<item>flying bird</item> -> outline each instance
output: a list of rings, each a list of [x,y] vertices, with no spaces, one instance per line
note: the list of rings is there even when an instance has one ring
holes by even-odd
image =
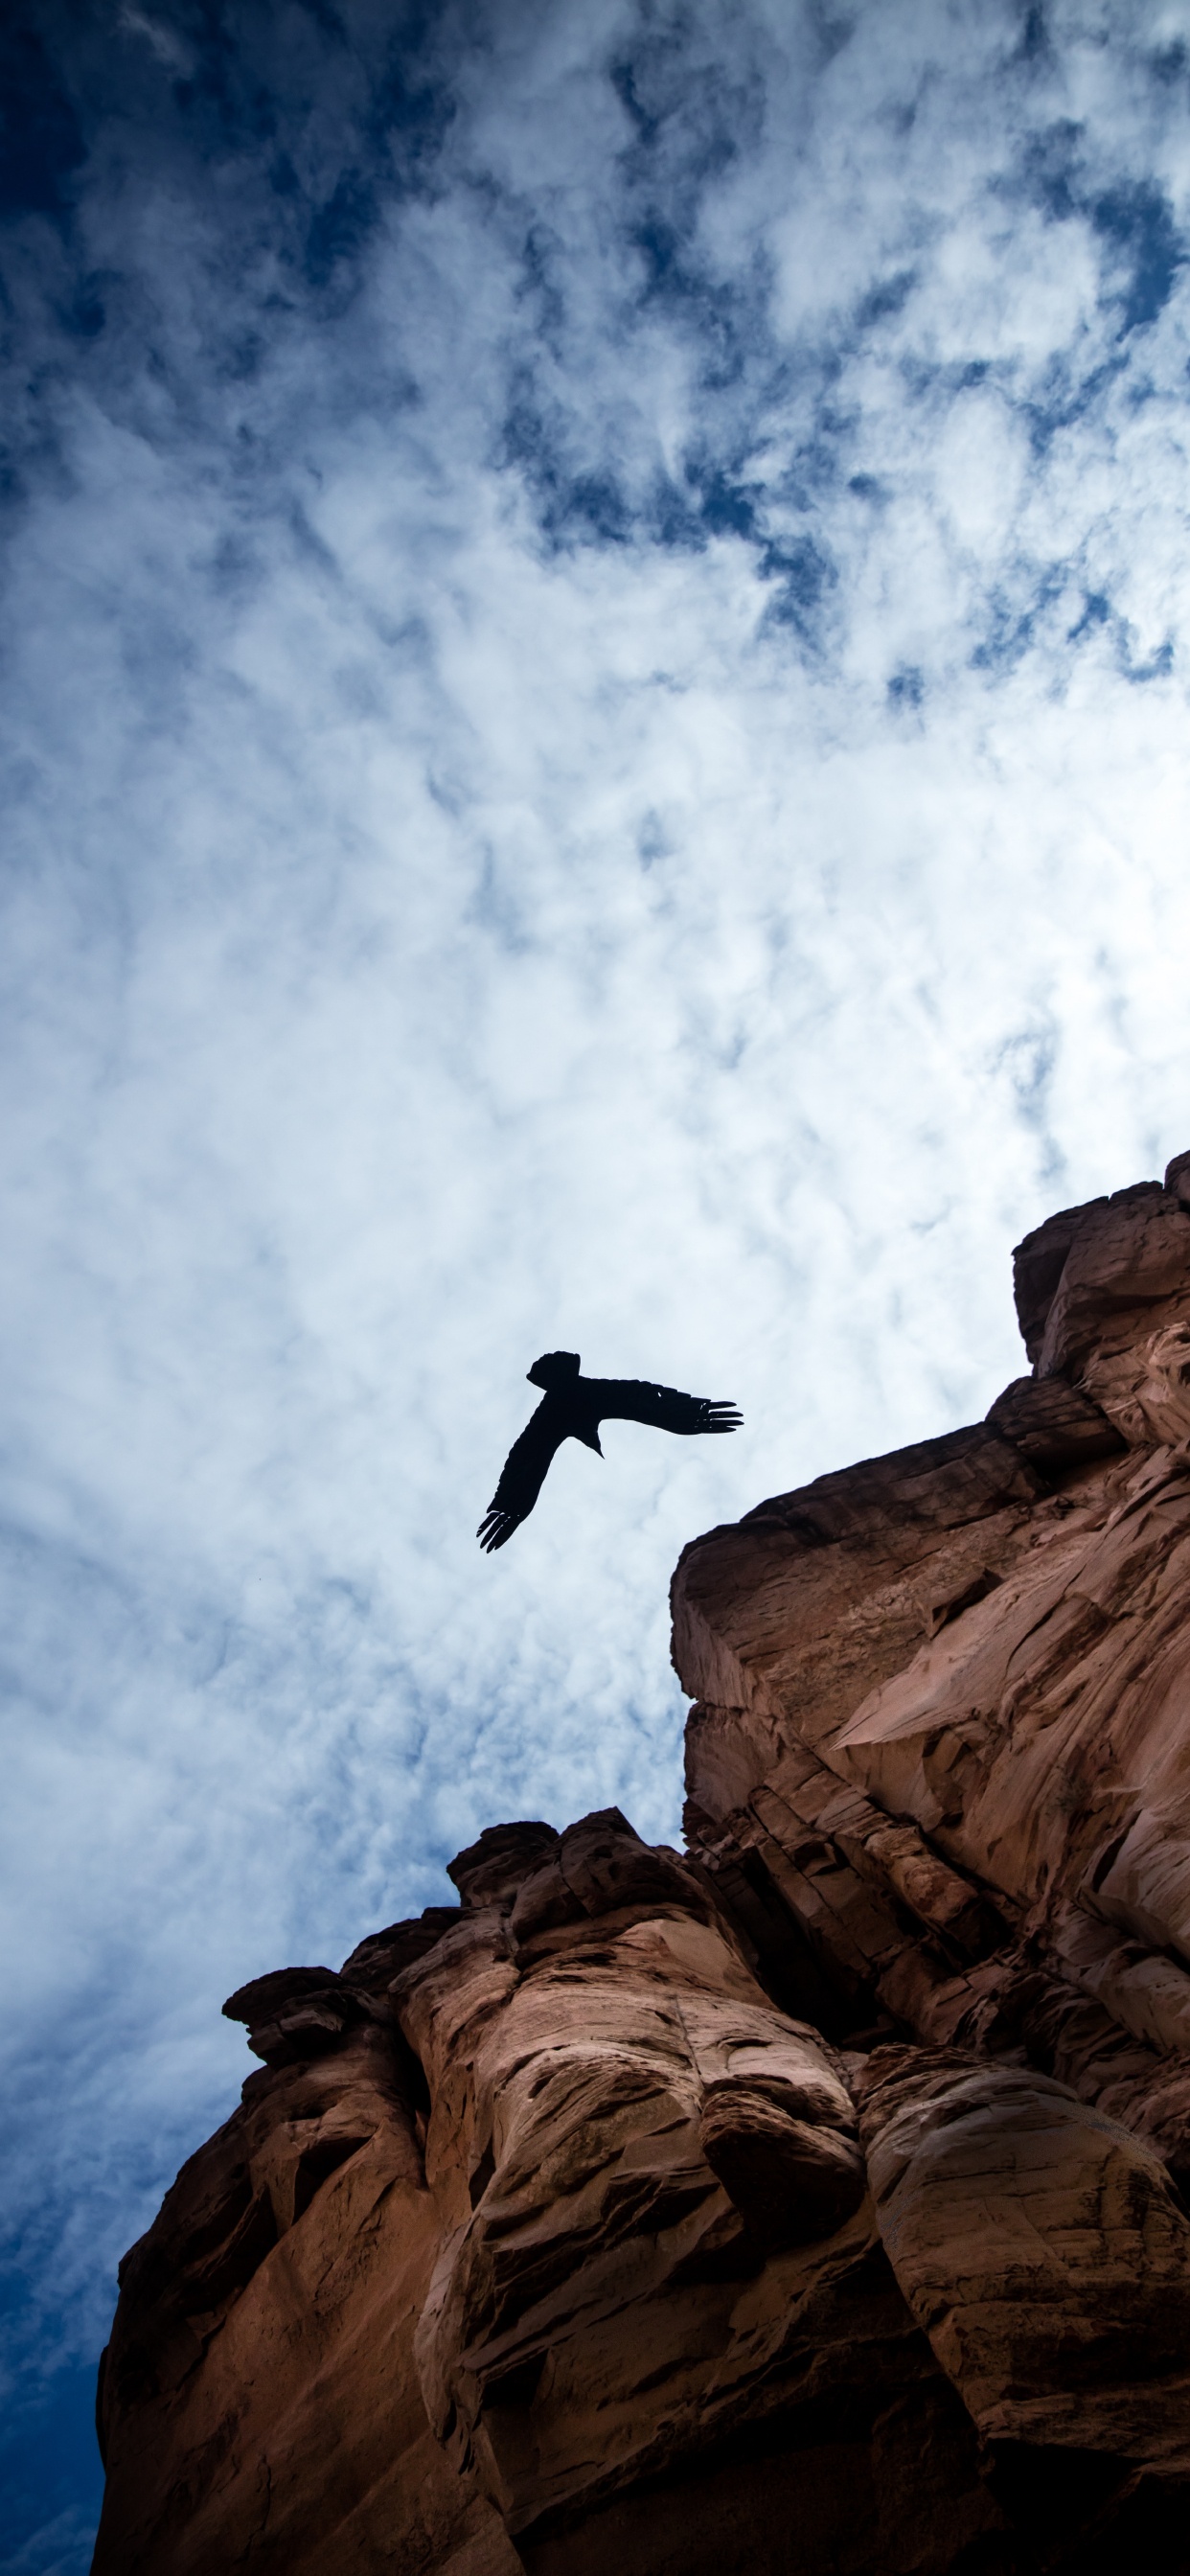
[[[544,1390],[543,1400],[509,1453],[494,1496],[476,1534],[488,1553],[504,1545],[533,1509],[551,1461],[563,1440],[572,1436],[602,1456],[598,1427],[605,1419],[628,1419],[684,1436],[728,1432],[738,1428],[743,1418],[732,1402],[702,1399],[647,1381],[583,1378],[579,1354],[555,1352],[541,1356],[526,1374],[529,1382]]]

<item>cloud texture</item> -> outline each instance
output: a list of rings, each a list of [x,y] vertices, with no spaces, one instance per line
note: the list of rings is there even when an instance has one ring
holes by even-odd
[[[667,1664],[666,1579],[688,1536],[826,1468],[978,1416],[1019,1365],[1006,1252],[1047,1210],[1154,1171],[1190,1140],[1185,984],[1190,10],[1186,5],[593,0],[435,7],[127,3],[8,20],[0,252],[4,291],[3,978],[4,1575],[9,1696],[5,1875],[13,2371],[46,2409],[87,2386],[113,2300],[114,2265],[184,2155],[232,2105],[245,2066],[221,1996],[269,1965],[341,1957],[364,1931],[443,1895],[442,1862],[488,1821],[620,1802],[649,1836],[677,1833],[683,1705]],[[746,1431],[703,1446],[612,1427],[605,1462],[563,1452],[535,1518],[491,1561],[472,1534],[534,1397],[523,1370],[559,1343],[600,1374],[644,1374],[743,1404]],[[88,2453],[21,2416],[2,2568],[34,2576],[83,2570],[95,2478]]]

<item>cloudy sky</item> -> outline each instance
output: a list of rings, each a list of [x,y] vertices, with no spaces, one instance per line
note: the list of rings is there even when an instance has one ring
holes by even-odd
[[[121,2254],[181,2159],[232,2106],[248,2061],[218,2005],[233,1984],[287,1960],[337,1962],[364,1932],[447,1894],[442,1862],[487,1822],[619,1802],[650,1837],[678,1832],[683,1701],[667,1662],[666,1580],[688,1536],[824,1469],[976,1418],[1023,1362],[1011,1315],[1009,1246],[1050,1209],[1153,1173],[1190,1141],[1187,864],[1190,0],[292,0],[54,0],[4,17],[0,245],[3,399],[3,1115],[6,2173],[10,2488],[0,2539],[5,2576],[83,2576],[98,2486],[87,2415]],[[528,1363],[560,1343],[598,1374],[645,1374],[743,1405],[743,1433],[696,1446],[613,1425],[604,1460],[564,1452],[534,1520],[490,1560],[473,1533],[531,1402]]]

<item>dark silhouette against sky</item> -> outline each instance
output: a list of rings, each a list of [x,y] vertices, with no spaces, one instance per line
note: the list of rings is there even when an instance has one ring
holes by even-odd
[[[699,1398],[647,1381],[583,1378],[579,1355],[560,1351],[542,1355],[527,1373],[529,1381],[544,1390],[543,1400],[508,1455],[494,1498],[476,1533],[488,1553],[504,1545],[534,1507],[554,1455],[564,1439],[574,1437],[602,1456],[598,1427],[606,1419],[631,1420],[683,1436],[734,1431],[743,1418],[732,1402]]]

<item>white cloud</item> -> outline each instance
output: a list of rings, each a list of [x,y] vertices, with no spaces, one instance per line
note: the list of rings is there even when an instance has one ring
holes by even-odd
[[[146,42],[113,113],[81,36],[66,68],[96,136],[70,220],[33,212],[14,235],[25,371],[41,405],[9,546],[5,1309],[11,1338],[6,1498],[15,1712],[7,1761],[10,2085],[31,2108],[11,2187],[76,2342],[101,2330],[113,2254],[235,2091],[243,2053],[216,2008],[232,1984],[288,1957],[337,1959],[368,1927],[442,1895],[441,1861],[486,1822],[619,1800],[647,1834],[677,1832],[682,1702],[667,1666],[665,1582],[685,1538],[826,1467],[976,1417],[1018,1365],[1008,1247],[1049,1208],[1152,1171],[1190,1139],[1185,1020],[1185,289],[1157,217],[1185,80],[1150,68],[1168,18],[1068,10],[1030,71],[1017,11],[860,10],[830,59],[814,13],[702,11],[674,26],[623,7],[505,12],[470,50],[452,20],[385,91],[384,31],[361,15],[320,82],[226,52],[192,106],[172,107]],[[744,1404],[746,1432],[712,1446],[611,1430],[606,1461],[563,1453],[534,1519],[491,1561],[472,1535],[529,1402],[528,1362],[561,1342],[600,1372],[648,1373]],[[1126,255],[1169,289],[1155,316],[1122,334],[1116,270]],[[1036,174],[1077,101],[1064,202]],[[107,322],[66,336],[59,317],[90,276]],[[271,135],[242,106],[266,79],[276,91]]]

